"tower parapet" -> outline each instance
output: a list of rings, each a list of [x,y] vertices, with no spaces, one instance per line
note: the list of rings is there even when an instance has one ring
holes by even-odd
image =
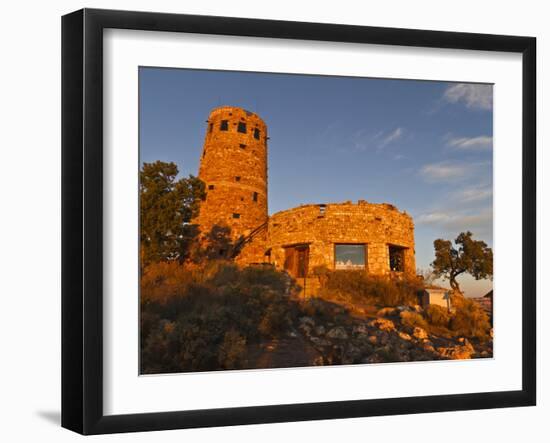
[[[204,145],[200,162],[199,177],[206,185],[206,198],[201,204],[200,213],[196,221],[203,233],[208,232],[214,225],[230,227],[233,240],[248,235],[256,228],[266,222],[268,218],[267,195],[267,127],[264,121],[256,114],[237,107],[224,106],[214,109],[208,117]]]

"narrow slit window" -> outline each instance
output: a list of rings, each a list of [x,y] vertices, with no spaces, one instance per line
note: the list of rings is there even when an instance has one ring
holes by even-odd
[[[211,190],[212,190],[216,187],[215,186],[211,184],[212,185],[208,185],[208,189]]]
[[[240,214],[238,213],[233,213],[232,217],[235,219],[239,219],[240,218]]]
[[[252,198],[254,202],[257,202],[258,200],[258,192],[253,192],[253,194]]]
[[[255,128],[254,131],[254,138],[259,140],[260,138],[260,130],[257,128]]]
[[[239,122],[238,125],[237,131],[240,133],[245,133],[247,132],[246,123],[242,122]]]
[[[223,131],[228,131],[229,124],[228,126],[228,120],[222,120],[220,126],[220,130]]]
[[[211,133],[213,129],[213,123],[209,123],[209,133]]]
[[[246,144],[239,144],[239,146],[241,149],[245,149],[246,148]]]

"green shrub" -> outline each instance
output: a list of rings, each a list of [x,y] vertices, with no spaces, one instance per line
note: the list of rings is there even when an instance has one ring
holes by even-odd
[[[428,330],[429,326],[423,316],[418,313],[414,312],[407,311],[403,311],[400,315],[401,321],[403,325],[409,326],[413,328],[415,327],[419,327],[423,329]]]
[[[288,277],[270,267],[240,268],[229,262],[217,261],[184,270],[171,264],[155,264],[145,270],[141,282],[141,373],[161,373],[243,368],[247,366],[247,345],[259,342],[263,338],[271,338],[285,333],[298,315],[299,306],[286,295],[291,283]]]
[[[447,328],[449,325],[450,315],[447,309],[437,305],[429,305],[425,311],[425,315],[427,320],[431,325],[439,327],[443,327]]]
[[[331,271],[322,274],[323,278],[321,296],[326,299],[352,304],[374,304],[386,306],[408,305],[410,306],[417,303],[417,292],[422,286],[421,280],[413,278],[392,279],[388,277],[372,276],[365,272],[352,270],[348,271],[340,270],[342,271]]]
[[[140,285],[140,294],[142,303],[154,302],[163,304],[185,293],[189,284],[193,281],[193,274],[188,270],[186,270],[182,264],[176,261],[171,261],[167,262],[159,262],[151,264],[144,269],[141,276]]]
[[[246,364],[246,338],[240,335],[234,328],[225,333],[223,341],[218,352],[218,361],[221,367],[225,369],[236,369],[244,367]]]
[[[454,296],[452,300],[452,304],[455,308],[455,312],[450,321],[450,328],[457,335],[468,337],[474,337],[483,341],[489,339],[490,323],[486,312],[474,301],[462,296]]]

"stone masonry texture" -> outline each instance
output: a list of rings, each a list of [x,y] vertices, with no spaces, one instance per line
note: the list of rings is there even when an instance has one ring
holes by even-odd
[[[198,176],[206,184],[206,199],[201,203],[200,214],[195,221],[203,232],[208,232],[216,225],[230,227],[233,240],[248,235],[254,229],[267,221],[268,214],[267,203],[267,140],[266,125],[257,115],[239,108],[231,107],[221,107],[213,110],[208,117],[205,139]]]
[[[377,275],[386,275],[392,273],[390,266],[390,251],[396,248],[401,251],[403,262],[402,273],[411,274],[416,273],[414,242],[414,224],[411,216],[388,203],[370,203],[366,201],[316,204],[308,204],[276,213],[269,217],[267,203],[267,126],[259,116],[240,108],[224,106],[213,110],[208,118],[204,145],[198,177],[205,182],[207,195],[201,205],[199,217],[195,220],[203,234],[216,225],[230,227],[233,240],[245,239],[236,260],[241,265],[270,263],[281,269],[285,268],[286,249],[294,247],[308,247],[307,270],[309,276],[318,265],[335,270],[335,244],[365,245],[365,272]]]

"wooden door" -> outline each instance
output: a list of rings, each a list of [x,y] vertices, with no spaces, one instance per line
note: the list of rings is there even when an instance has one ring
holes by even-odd
[[[302,278],[307,276],[309,263],[309,245],[298,245],[296,246],[292,246],[285,248],[285,263],[284,267],[286,271],[290,273],[293,277],[298,278]]]
[[[284,268],[290,275],[294,276],[296,259],[296,251],[294,247],[288,247],[286,248],[285,249],[285,259]]]

